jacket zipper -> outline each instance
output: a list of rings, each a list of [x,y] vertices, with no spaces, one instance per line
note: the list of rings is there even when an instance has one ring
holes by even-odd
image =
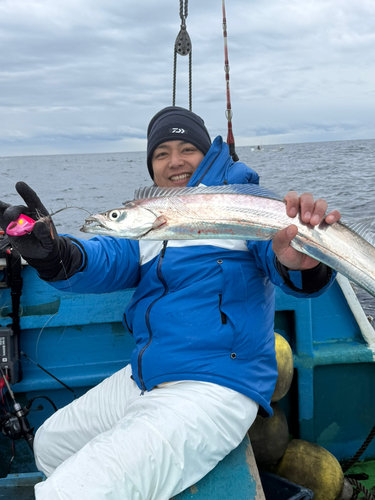
[[[142,371],[142,358],[145,351],[151,343],[153,334],[150,323],[150,313],[153,306],[157,302],[167,294],[169,290],[168,286],[162,274],[161,268],[164,256],[168,241],[163,241],[163,247],[159,259],[157,267],[157,276],[159,280],[160,280],[164,287],[164,291],[162,295],[156,299],[149,305],[147,309],[145,318],[147,327],[149,334],[149,339],[147,343],[141,350],[138,357],[138,375],[141,385],[143,395],[146,390],[146,386],[143,380]]]

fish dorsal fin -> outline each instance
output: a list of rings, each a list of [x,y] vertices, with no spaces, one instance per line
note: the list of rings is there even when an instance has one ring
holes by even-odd
[[[231,185],[209,186],[204,186],[177,188],[142,187],[135,192],[134,200],[138,200],[148,198],[153,198],[194,195],[209,194],[242,194],[265,197],[280,200],[284,199],[272,191],[254,184],[235,184]]]
[[[351,222],[346,224],[351,230],[355,232],[373,246],[375,246],[375,233],[371,226],[374,224],[374,217],[368,217],[353,223]]]

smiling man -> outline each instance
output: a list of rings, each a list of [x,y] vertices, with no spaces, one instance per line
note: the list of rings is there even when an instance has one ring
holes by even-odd
[[[147,133],[148,138],[147,157],[147,164],[149,172],[156,185],[163,187],[185,187],[211,147],[211,139],[202,119],[192,112],[178,107],[168,107],[158,112],[150,122]]]
[[[185,187],[205,156],[197,147],[190,143],[182,141],[168,141],[158,146],[153,153],[152,158],[154,181],[158,186],[173,187]]]
[[[274,336],[275,286],[296,297],[315,297],[324,292],[334,281],[335,271],[290,247],[297,228],[293,225],[278,232],[272,241],[217,240],[138,241],[99,236],[86,241],[51,233],[51,226],[40,221],[34,225],[32,233],[21,237],[10,237],[12,244],[38,273],[40,277],[60,290],[81,293],[105,293],[131,288],[137,289],[125,310],[118,312],[135,341],[130,363],[81,397],[57,412],[37,430],[34,445],[36,465],[48,478],[35,486],[35,500],[101,500],[108,498],[131,500],[167,500],[199,480],[240,443],[259,411],[264,415],[272,416],[270,401],[277,377]],[[243,184],[259,184],[258,174],[243,163],[231,160],[228,147],[219,136],[212,142],[202,119],[190,111],[176,107],[167,107],[155,115],[148,128],[147,167],[156,185],[162,188],[204,185]],[[303,222],[317,225],[324,219],[331,224],[341,217],[337,210],[326,215],[327,203],[323,200],[314,200],[311,194],[290,192],[285,198],[287,214],[292,217],[300,210]],[[34,191],[24,183],[17,183],[17,190],[28,206],[11,206],[0,201],[0,226],[3,230],[22,213],[36,219],[37,213],[48,214]]]

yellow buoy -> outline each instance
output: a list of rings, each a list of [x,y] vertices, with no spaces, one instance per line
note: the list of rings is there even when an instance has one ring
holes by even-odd
[[[277,365],[278,373],[278,377],[274,392],[271,401],[274,402],[278,401],[284,397],[290,388],[292,382],[293,374],[293,354],[290,346],[288,342],[282,336],[275,332],[275,344]]]
[[[253,424],[249,430],[249,436],[257,464],[268,465],[277,462],[284,454],[287,448],[289,440],[289,433],[287,421],[284,413],[279,404],[276,402],[271,404],[274,412],[272,418],[266,418],[258,415]]]
[[[278,475],[294,483],[310,489],[314,492],[314,500],[335,500],[340,496],[344,483],[344,475],[341,466],[335,457],[325,449],[316,444],[294,438],[290,442],[284,455],[273,471]]]

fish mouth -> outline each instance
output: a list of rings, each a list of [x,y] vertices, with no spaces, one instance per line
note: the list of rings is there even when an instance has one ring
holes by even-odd
[[[99,230],[102,232],[106,231],[110,231],[110,229],[104,224],[105,220],[103,222],[96,216],[91,216],[86,219],[84,224],[80,229],[81,232],[85,232],[90,233],[96,231],[94,230]]]

